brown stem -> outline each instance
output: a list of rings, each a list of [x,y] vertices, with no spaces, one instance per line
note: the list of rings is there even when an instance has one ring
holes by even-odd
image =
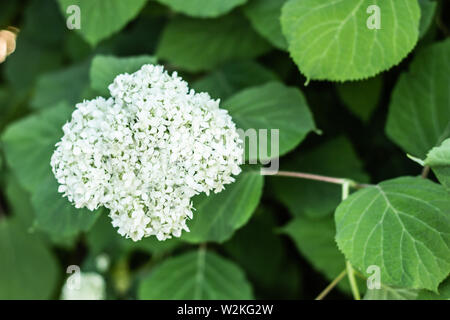
[[[330,183],[343,185],[344,184],[350,182],[350,186],[358,189],[370,186],[369,184],[362,184],[354,182],[348,179],[342,178],[332,177],[314,174],[297,172],[283,171],[279,171],[276,173],[272,175],[278,176],[282,176],[299,178],[312,180],[326,182]]]
[[[428,173],[429,175],[430,167],[428,166],[424,166],[421,174],[421,177],[425,179],[426,177],[427,179]]]
[[[325,289],[317,296],[315,300],[321,300],[337,285],[345,276],[347,272],[346,270],[343,270]]]

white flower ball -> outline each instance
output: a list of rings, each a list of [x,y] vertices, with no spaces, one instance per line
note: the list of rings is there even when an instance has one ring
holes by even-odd
[[[195,93],[175,72],[170,76],[161,66],[145,65],[134,74],[120,74],[109,87],[112,97],[106,100],[101,97],[77,104],[71,120],[63,126],[64,135],[57,145],[51,160],[52,169],[60,185],[59,191],[79,208],[84,207],[93,210],[101,206],[109,208],[113,226],[118,228],[120,234],[135,241],[153,235],[162,240],[181,235],[182,230],[189,231],[185,220],[192,217],[192,197],[200,193],[221,192],[225,185],[234,182],[232,175],[240,174],[243,155],[242,144],[233,122],[227,111],[219,108],[219,100],[214,100],[206,93]]]
[[[99,274],[92,272],[88,273],[74,273],[68,278],[63,286],[62,290],[61,299],[64,300],[104,300],[106,297],[106,287],[104,278]]]

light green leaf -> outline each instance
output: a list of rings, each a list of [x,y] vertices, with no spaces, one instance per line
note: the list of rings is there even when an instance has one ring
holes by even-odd
[[[309,79],[340,81],[365,79],[373,76],[398,64],[414,47],[418,39],[420,14],[420,9],[416,0],[379,1],[364,0],[290,0],[283,6],[281,20],[283,32],[288,41],[290,54],[303,74]],[[367,27],[368,20],[374,13],[367,13],[368,7],[374,4],[378,6],[380,14],[380,29],[371,29]]]
[[[310,132],[315,129],[314,121],[305,99],[301,91],[296,88],[287,87],[280,83],[273,82],[260,86],[246,89],[232,96],[223,103],[223,108],[227,109],[232,117],[238,128],[245,130],[250,129],[265,129],[268,131],[267,140],[267,155],[257,157],[266,160],[266,159],[283,155],[295,148],[306,136]],[[279,150],[278,154],[272,149],[270,129],[279,129]],[[246,143],[246,155],[248,156],[249,143]],[[249,159],[254,159],[256,155],[250,155]]]
[[[332,217],[327,217],[320,219],[312,219],[299,216],[289,222],[282,230],[283,233],[288,235],[292,239],[300,253],[311,263],[314,269],[321,273],[330,281],[334,280],[345,268],[345,260],[344,256],[338,249],[334,240],[335,232],[334,222]],[[348,281],[345,279],[338,284],[338,287],[348,293],[351,293]]]
[[[20,228],[16,221],[3,219],[0,223],[0,299],[50,299],[55,292],[56,287],[59,277],[58,273],[59,267],[55,258],[51,252],[47,249],[39,237],[26,232]]]
[[[91,87],[104,96],[109,96],[108,86],[112,83],[116,76],[123,73],[128,73],[130,74],[139,70],[145,64],[156,64],[156,58],[151,56],[144,55],[140,56],[122,58],[111,56],[97,55],[92,62],[90,73]]]
[[[283,50],[287,49],[287,41],[282,33],[280,19],[282,7],[287,0],[252,0],[249,4],[244,7],[244,13],[249,19],[253,27],[264,37],[272,43],[276,47]]]
[[[364,122],[368,122],[372,114],[379,103],[381,96],[383,82],[382,79],[382,75],[362,81],[341,83],[336,84],[336,87],[339,97],[345,105],[350,111]]]
[[[303,172],[338,177],[349,178],[359,182],[367,182],[369,178],[363,169],[363,164],[358,157],[350,142],[345,137],[339,137],[324,143],[311,151],[302,153],[290,159],[281,161],[281,170]],[[270,184],[277,199],[283,203],[289,210],[292,215],[296,216],[300,216],[304,214],[312,218],[322,217],[331,214],[341,201],[341,190],[340,186],[317,181],[274,176],[269,178]]]
[[[338,206],[335,216],[337,228],[336,240],[339,247],[349,261],[364,273],[370,265],[375,265],[381,268],[381,281],[385,284],[404,288],[437,290],[439,283],[445,279],[450,272],[450,198],[447,191],[443,187],[428,180],[420,178],[403,177],[385,181],[376,186],[365,188],[356,192]]]
[[[255,86],[278,80],[277,75],[270,70],[251,60],[247,60],[228,63],[217,69],[193,83],[192,87],[198,92],[208,92],[212,98],[220,98],[222,101],[239,91],[249,87]]]
[[[78,210],[65,198],[57,192],[57,183],[51,170],[50,159],[56,143],[62,135],[62,126],[69,119],[73,109],[61,104],[50,108],[46,108],[42,112],[27,117],[9,126],[2,137],[7,163],[14,172],[23,188],[31,193],[33,206],[36,217],[37,227],[55,236],[67,237],[75,235],[80,231],[86,231],[92,226],[98,215],[85,209]]]
[[[386,128],[387,135],[407,153],[420,158],[424,158],[430,149],[442,143],[445,139],[450,137],[450,91],[448,87],[450,80],[450,39],[443,42],[437,43],[421,50],[416,56],[410,67],[410,71],[401,75],[394,90],[391,100]]]
[[[88,81],[89,73],[89,63],[84,63],[76,65],[60,70],[44,74],[38,79],[34,95],[31,102],[31,106],[37,109],[49,107],[53,106],[61,102],[67,102],[68,105],[74,105],[82,99],[83,94],[89,86]]]
[[[139,286],[138,293],[139,299],[146,300],[160,299],[205,300],[213,299],[224,300],[228,300],[253,299],[252,289],[244,274],[238,266],[212,252],[201,249],[200,250],[191,252],[175,257],[168,259],[156,268],[147,278],[143,279]]]
[[[419,293],[415,290],[406,289],[402,288],[392,288],[388,286],[382,285],[380,289],[368,289],[365,294],[363,299],[366,300],[415,300]]]
[[[166,60],[178,68],[193,72],[210,70],[223,63],[230,60],[253,58],[267,52],[270,48],[266,41],[253,31],[248,21],[241,14],[231,14],[226,16],[211,20],[204,20],[178,17],[170,21],[163,32],[157,51],[157,57]]]
[[[235,231],[247,223],[253,213],[258,205],[262,194],[263,182],[263,178],[258,171],[252,171],[248,170],[241,173],[232,184],[226,185],[224,190],[216,194],[213,193],[208,196],[205,194],[197,195],[193,200],[195,210],[192,220],[187,222],[190,232],[183,233],[182,239],[192,243],[212,242],[222,242],[230,238]]]
[[[427,165],[431,167],[436,176],[439,180],[446,188],[450,190],[450,139],[446,139],[440,146],[434,148],[429,152],[425,161],[425,165]]]
[[[58,0],[63,16],[67,18],[74,14],[73,13],[67,14],[67,8],[72,5],[76,5],[80,8],[81,18],[81,28],[77,30],[87,42],[94,46],[102,40],[121,30],[130,21],[135,18],[148,0],[98,0],[94,1],[88,0]]]
[[[206,18],[210,18],[217,17],[226,13],[230,11],[234,8],[247,2],[247,0],[206,0],[208,1],[200,0],[156,0],[159,2],[168,6],[175,11],[194,17]]]

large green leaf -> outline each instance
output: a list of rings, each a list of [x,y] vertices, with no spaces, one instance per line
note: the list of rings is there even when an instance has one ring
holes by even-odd
[[[345,268],[345,260],[344,256],[338,249],[334,240],[335,232],[334,222],[332,217],[327,217],[320,219],[312,219],[298,216],[294,219],[282,229],[282,232],[291,237],[300,253],[311,263],[314,269],[321,273],[330,281],[336,278]],[[345,279],[338,284],[340,289],[350,293],[349,283]]]
[[[366,300],[415,300],[419,293],[415,290],[399,288],[390,288],[392,287],[382,285],[380,289],[368,289],[363,299]]]
[[[366,0],[290,0],[283,7],[281,19],[283,32],[288,41],[290,54],[303,74],[310,79],[340,81],[364,79],[375,75],[399,63],[414,47],[418,39],[419,30],[420,10],[417,0],[378,1]],[[371,15],[367,11],[368,7],[375,4],[380,10],[380,29],[368,29],[367,21]]]
[[[420,51],[415,58],[410,67],[410,71],[401,75],[394,90],[389,108],[389,112],[386,131],[389,137],[405,151],[416,157],[424,158],[430,149],[442,143],[446,138],[450,137],[450,91],[448,87],[450,80],[450,39],[443,42],[432,45]]]
[[[364,81],[338,83],[336,86],[339,97],[349,110],[364,122],[368,121],[380,101],[382,90],[383,81],[381,76],[377,76]]]
[[[245,130],[250,129],[268,129],[267,146],[267,154],[257,158],[265,159],[283,155],[296,147],[306,136],[311,131],[315,129],[314,121],[305,99],[301,91],[296,88],[287,87],[280,83],[274,82],[260,86],[249,88],[237,93],[228,99],[223,104],[223,108],[227,109],[232,117],[238,128]],[[271,136],[269,134],[271,129],[279,129],[279,154],[275,153],[271,146]],[[250,143],[246,143],[247,150]],[[249,159],[255,158],[254,154]]]
[[[418,295],[417,299],[420,300],[450,300],[450,278],[447,278],[445,281],[440,284],[438,291],[438,293],[433,292],[425,290],[421,290]]]
[[[231,262],[211,252],[201,249],[200,250],[187,253],[180,256],[168,259],[151,272],[147,278],[143,279],[139,286],[138,293],[139,299],[179,299],[196,300],[217,299],[221,300],[252,299],[252,288],[246,279],[244,274],[238,266]]]
[[[207,195],[203,194],[196,196],[193,201],[195,209],[193,219],[187,223],[190,231],[183,234],[182,239],[194,243],[200,243],[209,241],[222,242],[230,238],[234,231],[246,224],[255,210],[261,198],[263,185],[263,178],[258,171],[252,171],[248,170],[240,174],[232,184],[225,186],[225,190],[221,191],[220,193]]]
[[[67,102],[68,105],[74,105],[82,99],[84,92],[86,92],[89,87],[88,78],[89,80],[89,63],[85,62],[64,69],[45,74],[38,78],[36,90],[30,105],[34,108],[45,108],[53,106],[61,102]]]
[[[247,20],[241,14],[231,14],[226,16],[211,20],[204,20],[178,17],[170,21],[163,32],[157,51],[157,57],[166,60],[171,64],[179,68],[194,72],[212,69],[220,64],[230,60],[249,58],[254,58],[268,51],[270,48],[266,41],[253,31]]]
[[[16,221],[12,220],[0,220],[0,299],[47,299],[51,298],[55,291],[59,276],[58,273],[59,268],[56,260],[52,253],[45,246],[38,236],[26,232],[20,228]]]
[[[252,25],[260,34],[271,42],[276,47],[283,50],[287,49],[287,41],[282,33],[280,20],[281,10],[286,0],[252,0],[248,5],[244,7],[244,12],[249,19]]]
[[[2,137],[7,163],[14,172],[24,189],[31,193],[33,206],[36,217],[37,227],[55,236],[67,237],[89,229],[95,221],[98,215],[85,209],[78,210],[65,198],[57,192],[58,186],[51,170],[50,159],[56,143],[62,135],[62,126],[69,119],[73,109],[63,103],[53,107],[45,109],[39,113],[25,118],[8,127]]]
[[[247,2],[247,0],[210,0],[206,1],[202,0],[156,0],[159,2],[168,6],[177,12],[183,13],[190,16],[204,18],[211,18],[219,16],[224,14],[230,11],[234,8]]]
[[[65,17],[69,17],[69,13],[66,13],[68,6],[76,5],[80,8],[81,18],[81,28],[77,30],[87,42],[94,46],[95,45],[102,40],[121,30],[130,21],[136,16],[146,3],[148,0],[129,0],[125,1],[121,0],[98,0],[94,1],[88,0],[58,0],[62,12]]]
[[[212,98],[220,98],[222,101],[239,91],[249,87],[255,86],[278,80],[277,75],[270,70],[255,62],[250,60],[246,60],[244,61],[240,61],[227,63],[205,76],[194,82],[192,86],[197,92],[208,92]]]
[[[439,180],[446,188],[450,190],[450,139],[446,139],[440,146],[434,148],[429,152],[425,161],[425,164],[431,167]]]
[[[40,188],[40,183],[52,174],[50,164],[50,159],[54,150],[54,146],[63,134],[62,127],[67,120],[69,120],[73,109],[64,103],[48,108],[37,114],[33,114],[14,123],[7,128],[2,137],[7,163],[14,171],[21,184],[27,191],[32,192]]]
[[[156,58],[151,56],[144,55],[142,56],[128,57],[122,58],[111,56],[97,55],[92,62],[90,73],[91,87],[104,96],[109,96],[109,92],[108,87],[113,81],[116,76],[123,73],[128,73],[130,74],[137,71],[145,64],[156,64]]]
[[[385,181],[376,186],[365,188],[356,192],[343,202],[337,208],[335,217],[337,226],[336,240],[340,248],[350,262],[364,273],[369,266],[374,265],[380,267],[381,275],[381,281],[385,284],[404,288],[436,290],[440,282],[446,278],[450,272],[450,198],[447,191],[441,186],[428,180],[420,178],[404,177]]]
[[[281,161],[281,170],[296,171],[353,179],[359,182],[367,182],[368,178],[363,169],[363,165],[351,144],[345,137],[339,137],[326,142],[313,150],[297,155],[290,159]],[[293,216],[300,216],[304,214],[312,218],[322,217],[331,214],[341,201],[341,190],[340,186],[322,182],[302,179],[272,176],[269,180],[276,198],[284,204]]]

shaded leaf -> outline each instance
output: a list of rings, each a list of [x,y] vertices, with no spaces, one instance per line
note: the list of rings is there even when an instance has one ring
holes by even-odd
[[[143,279],[139,286],[138,293],[139,299],[184,299],[188,300],[211,299],[223,299],[228,300],[253,299],[252,290],[244,274],[237,265],[215,254],[200,248],[200,250],[191,252],[175,257],[168,259],[156,268],[147,278]]]
[[[410,67],[410,71],[401,75],[393,92],[391,100],[386,128],[387,135],[407,153],[420,158],[424,158],[430,149],[442,143],[446,138],[450,137],[450,90],[447,89],[450,82],[450,40],[446,40],[423,49],[416,55]]]
[[[222,242],[230,238],[235,231],[247,223],[253,213],[258,205],[262,194],[263,182],[263,178],[258,171],[252,171],[248,170],[241,173],[232,184],[226,185],[224,190],[219,193],[210,195],[202,194],[194,197],[193,202],[195,210],[192,220],[187,222],[190,232],[183,232],[182,239],[192,243],[200,243],[209,241],[218,242]]]
[[[254,58],[268,51],[270,48],[266,41],[253,31],[248,22],[242,15],[236,14],[232,14],[212,20],[205,20],[178,17],[170,21],[163,32],[156,54],[158,58],[166,60],[178,68],[193,72],[210,70],[227,61],[239,59]]]

